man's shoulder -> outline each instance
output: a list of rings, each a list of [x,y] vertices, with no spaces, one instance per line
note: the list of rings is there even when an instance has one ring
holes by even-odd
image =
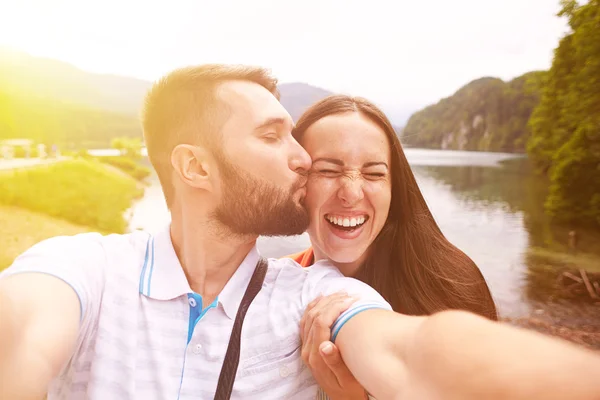
[[[133,254],[137,255],[142,254],[145,252],[147,245],[152,237],[151,233],[141,230],[137,230],[132,232],[124,234],[111,234],[99,237],[106,252],[114,256],[118,256],[120,254]]]
[[[341,272],[334,266],[330,263],[326,261],[320,261],[308,267],[304,267],[293,259],[284,257],[279,259],[269,258],[269,267],[266,279],[267,282],[280,283],[286,286],[294,284],[304,286],[312,286],[323,278],[351,279],[353,278],[345,278]]]
[[[298,268],[302,268],[300,264],[293,259],[289,257],[285,257],[281,258],[268,258],[269,269],[279,270],[291,268],[294,269]]]
[[[88,251],[93,248],[107,252],[118,250],[132,250],[139,248],[140,244],[145,244],[149,237],[148,233],[141,231],[135,231],[130,233],[120,234],[115,233],[107,234],[103,234],[96,232],[88,232],[67,236],[58,236],[46,239],[33,246],[32,248],[58,249],[61,251],[65,250],[80,251]]]
[[[24,262],[28,259],[37,258],[54,259],[58,262],[65,262],[70,259],[77,260],[89,259],[99,262],[115,258],[115,256],[123,256],[140,252],[147,240],[148,234],[141,231],[137,231],[125,234],[110,234],[104,235],[97,232],[88,232],[71,235],[55,236],[41,241],[35,244],[17,257],[14,262],[16,264]]]
[[[302,267],[297,262],[292,259],[288,258],[268,258],[268,271],[266,276],[265,281],[276,281],[282,278],[290,277],[294,277],[304,279],[305,277],[305,273]]]
[[[325,260],[320,261],[310,266],[303,266],[294,259],[287,257],[281,258],[269,258],[268,261],[270,270],[279,271],[284,271],[288,273],[306,276],[316,274],[320,274],[343,277],[339,270],[329,262]]]

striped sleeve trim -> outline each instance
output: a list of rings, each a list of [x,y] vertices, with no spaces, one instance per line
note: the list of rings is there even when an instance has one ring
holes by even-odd
[[[321,387],[319,387],[315,400],[330,400],[329,396],[326,393]],[[366,393],[368,400],[376,400],[374,397],[367,393]]]
[[[360,313],[364,311],[373,309],[377,308],[387,310],[391,308],[385,304],[379,303],[365,303],[358,306],[359,307],[350,308],[340,315],[331,328],[331,341],[334,342],[338,334],[342,328],[351,318]]]
[[[328,396],[323,389],[319,387],[319,389],[317,395],[315,399],[318,400],[330,400]]]
[[[332,328],[332,336],[331,341],[334,343],[340,330],[351,318],[360,313],[367,310],[372,309],[383,309],[390,310],[389,306],[381,303],[369,302],[371,303],[360,304],[359,306],[349,309],[340,315],[334,324]]]

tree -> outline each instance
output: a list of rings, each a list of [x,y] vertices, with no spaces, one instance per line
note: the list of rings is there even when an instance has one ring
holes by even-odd
[[[129,158],[135,160],[141,159],[141,151],[143,146],[140,138],[134,137],[136,138],[124,137],[119,137],[112,139],[111,143],[111,147],[116,149],[120,151],[121,155]]]
[[[600,0],[590,0],[586,5],[580,5],[574,0],[562,1],[559,16],[568,17],[571,32],[561,40],[555,52],[553,61],[540,103],[534,111],[529,123],[532,132],[527,148],[530,156],[540,171],[547,173],[551,181],[550,191],[545,205],[548,212],[558,220],[564,222],[600,226]]]

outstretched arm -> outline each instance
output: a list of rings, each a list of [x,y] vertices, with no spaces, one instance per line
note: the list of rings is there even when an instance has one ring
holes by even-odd
[[[105,258],[103,250],[98,241],[99,235],[86,234],[73,237],[59,237],[46,240],[37,244],[16,259],[12,266],[0,274],[0,399],[43,399],[53,378],[57,377],[72,355],[78,340],[92,324],[100,304],[101,294],[104,282],[103,263]]]
[[[80,314],[79,300],[75,292],[64,282],[50,275],[35,273],[23,273],[0,280],[0,399],[43,399],[50,381],[57,375],[72,353],[78,334]]]
[[[315,346],[322,354],[332,343],[323,341],[323,327],[331,328],[331,337],[354,378],[376,399],[487,399],[529,399],[533,398],[556,399],[572,398],[592,400],[600,398],[600,355],[565,341],[493,321],[465,311],[445,311],[429,316],[417,317],[395,313],[378,293],[363,283],[353,279],[340,277],[339,272],[325,263],[317,263],[309,270],[309,282],[305,296],[308,301],[303,326],[303,355],[306,363],[307,349],[314,354]],[[358,299],[339,315],[340,307],[309,307],[309,303],[323,295],[328,296],[342,290]],[[337,309],[331,317],[331,308]]]
[[[340,330],[335,341],[347,366],[359,382],[377,399],[482,399],[529,399],[533,398],[556,399],[572,398],[596,400],[600,395],[600,355],[561,340],[491,321],[467,312],[457,311],[446,311],[427,317],[407,316],[385,310],[374,309],[361,312],[349,320]]]

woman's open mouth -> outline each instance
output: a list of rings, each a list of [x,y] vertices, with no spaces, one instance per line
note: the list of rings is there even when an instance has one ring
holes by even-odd
[[[352,232],[362,227],[368,220],[370,216],[366,215],[352,216],[353,217],[331,214],[326,214],[324,217],[329,224],[335,229],[345,232]]]

